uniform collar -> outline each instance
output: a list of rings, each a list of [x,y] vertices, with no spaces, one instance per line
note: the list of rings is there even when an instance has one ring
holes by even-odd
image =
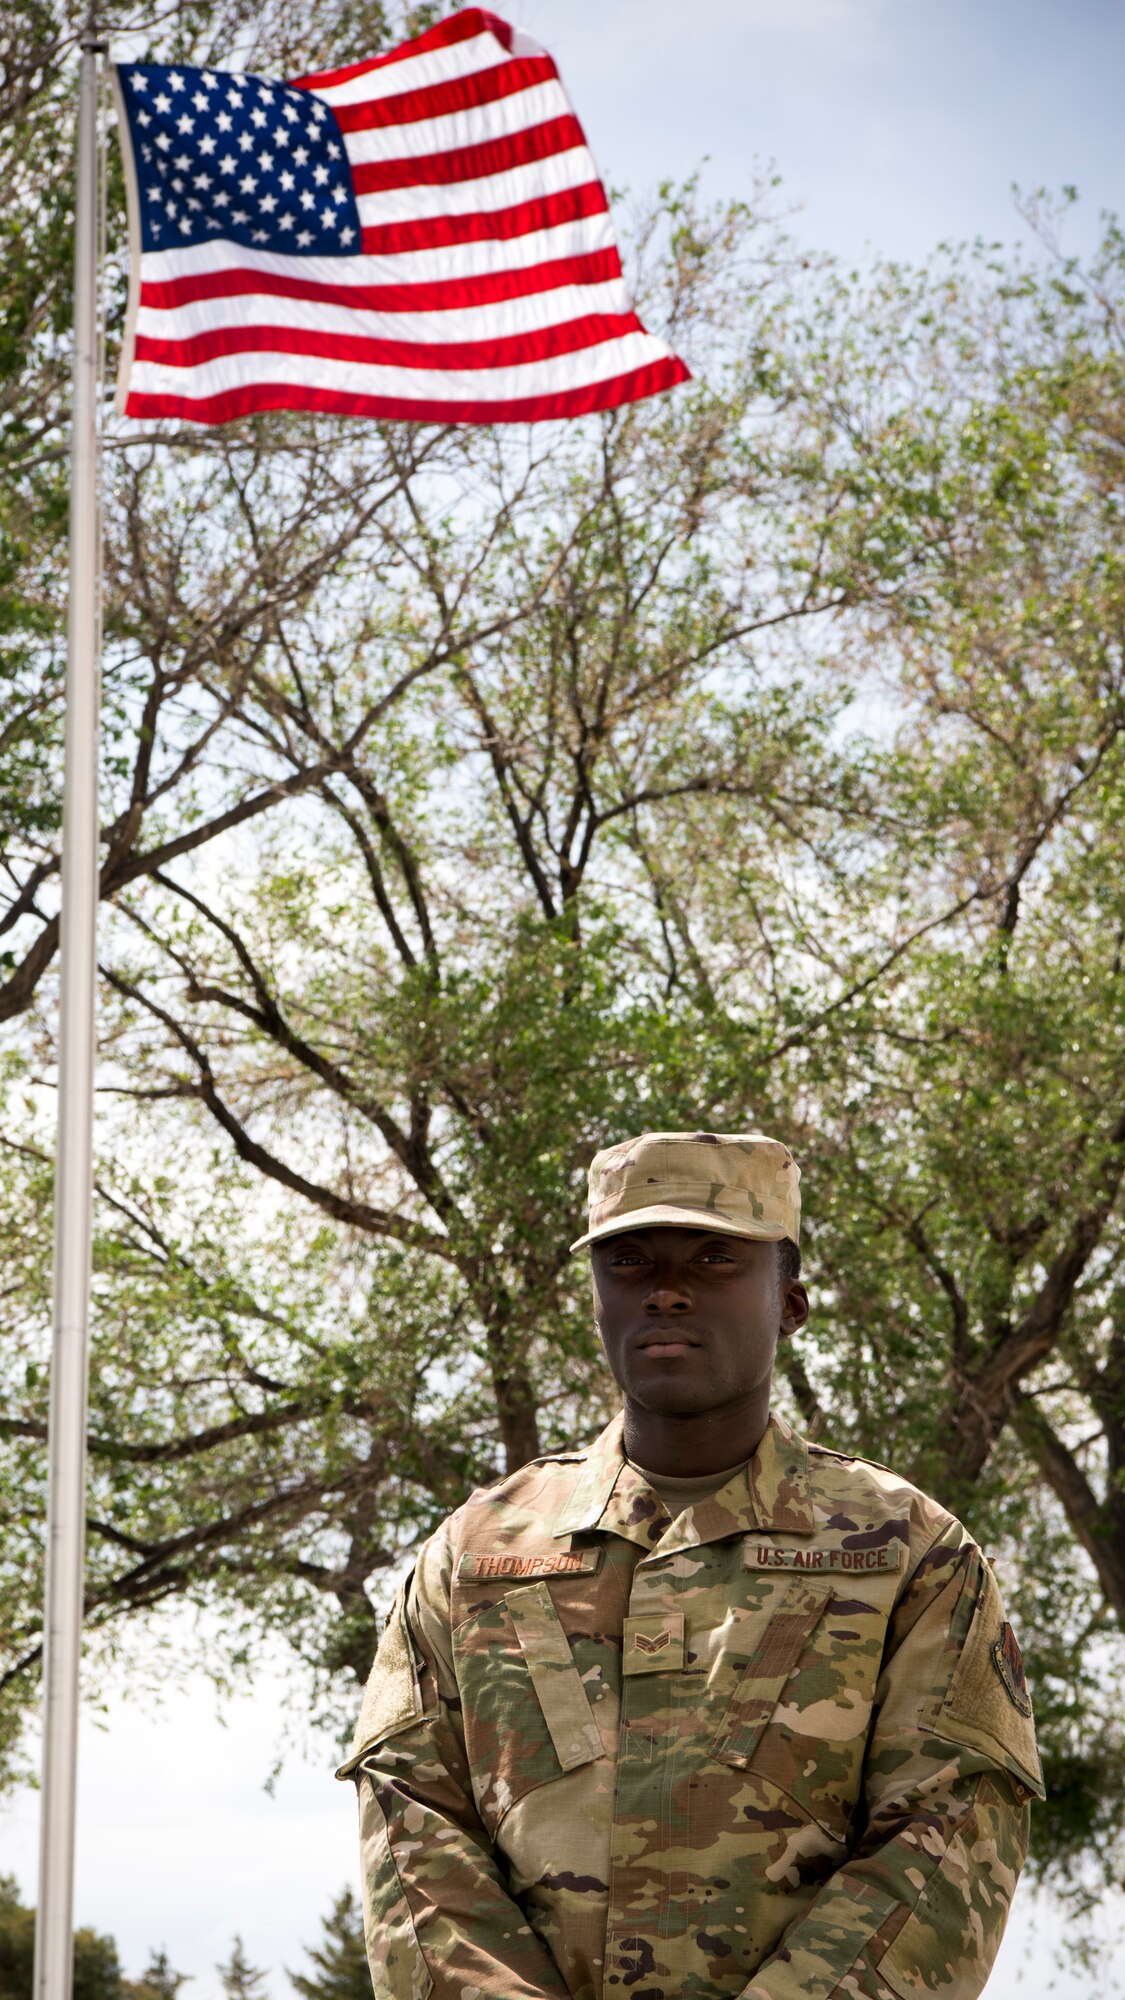
[[[617,1415],[590,1447],[569,1496],[556,1519],[553,1530],[555,1536],[596,1529],[624,1537],[650,1550],[659,1544],[666,1553],[758,1529],[810,1536],[814,1531],[806,1442],[779,1416],[771,1411],[766,1430],[747,1468],[741,1468],[711,1500],[686,1510],[672,1524],[655,1492],[625,1458],[622,1440],[623,1416]]]

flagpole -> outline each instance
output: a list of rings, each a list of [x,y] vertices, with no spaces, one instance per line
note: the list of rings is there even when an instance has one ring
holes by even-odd
[[[94,1040],[99,841],[98,776],[100,512],[98,474],[98,54],[102,51],[91,12],[80,44],[75,223],[74,347],[69,538],[69,581],[60,945],[61,970],[54,1236],[53,1332],[48,1445],[48,1524],[44,1634],[44,1735],[42,1765],[39,1888],[35,1946],[34,2000],[68,2000],[73,1976],[73,1893],[80,1652],[83,1614],[88,1340],[92,1221]]]

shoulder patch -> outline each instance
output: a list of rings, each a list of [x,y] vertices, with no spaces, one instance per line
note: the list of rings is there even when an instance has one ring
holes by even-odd
[[[1021,1650],[1010,1623],[1005,1620],[998,1637],[991,1646],[991,1655],[995,1668],[1010,1699],[1022,1716],[1031,1717],[1032,1705],[1027,1685]]]

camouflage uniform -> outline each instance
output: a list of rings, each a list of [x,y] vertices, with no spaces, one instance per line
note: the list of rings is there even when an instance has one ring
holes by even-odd
[[[670,1520],[653,1490],[623,1455],[619,1417],[589,1450],[544,1458],[468,1501],[427,1544],[385,1627],[345,1775],[358,1777],[368,1946],[376,1996],[400,2000],[566,2000],[827,2000],[827,1995],[899,2000],[921,1993],[974,2000],[990,1972],[1027,1847],[1030,1796],[1044,1796],[1026,1682],[990,1567],[963,1527],[933,1501],[882,1467],[805,1443],[774,1415],[754,1457],[712,1498]]]

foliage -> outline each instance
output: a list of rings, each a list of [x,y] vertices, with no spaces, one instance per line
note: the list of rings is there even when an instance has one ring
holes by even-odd
[[[33,1993],[35,1912],[20,1903],[18,1888],[13,1878],[0,1876],[0,2000],[30,2000]],[[83,1926],[74,1933],[74,2000],[122,2000],[124,1988],[114,1939]]]
[[[176,2000],[181,1989],[189,1980],[191,1976],[175,1971],[164,1947],[151,1951],[149,1963],[137,1980],[124,1982],[125,1991],[130,2000]]]
[[[246,1957],[241,1937],[236,1934],[233,1940],[229,1959],[217,1967],[226,2000],[261,2000],[267,1975],[265,1970],[253,1966]]]
[[[288,1973],[290,1982],[302,2000],[368,2000],[371,1988],[371,1975],[365,1949],[362,1907],[350,1888],[345,1888],[335,1900],[329,1913],[322,1921],[323,1936],[319,1946],[305,1948],[314,1969],[312,1973]]]

